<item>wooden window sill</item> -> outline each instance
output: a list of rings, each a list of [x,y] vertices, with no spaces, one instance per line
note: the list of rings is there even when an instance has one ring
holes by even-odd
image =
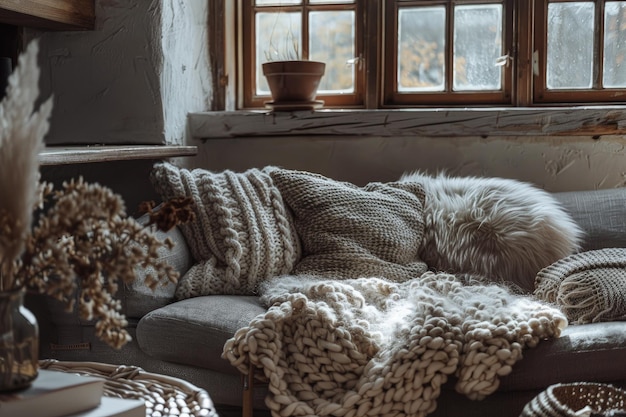
[[[39,161],[42,166],[75,164],[131,160],[148,159],[161,159],[175,157],[191,156],[196,155],[198,150],[196,146],[162,145],[122,145],[116,146],[94,145],[92,146],[49,146],[39,154]]]
[[[294,136],[385,136],[463,137],[542,136],[589,136],[596,138],[603,136],[626,136],[626,106],[581,107],[487,108],[447,108],[379,110],[347,110],[323,109],[314,111],[272,112],[266,110],[209,112],[193,113],[189,114],[189,125],[192,137],[201,140],[241,137]]]

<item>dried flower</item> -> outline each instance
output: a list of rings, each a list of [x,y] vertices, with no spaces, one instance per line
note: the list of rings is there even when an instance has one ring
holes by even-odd
[[[120,283],[134,282],[138,266],[154,271],[145,278],[145,282],[150,288],[178,280],[178,273],[159,257],[158,249],[172,246],[171,240],[160,241],[153,232],[153,228],[146,227],[126,215],[123,200],[109,189],[98,184],[89,184],[80,179],[67,182],[57,191],[49,183],[41,183],[39,177],[38,152],[43,146],[43,138],[48,129],[48,119],[53,105],[49,99],[37,113],[33,113],[34,103],[39,93],[37,87],[39,71],[36,62],[38,46],[34,40],[20,58],[18,67],[9,80],[10,87],[0,106],[0,290],[4,291],[25,288],[46,294],[65,303],[70,312],[77,301],[80,318],[95,321],[96,335],[111,346],[119,348],[131,339],[125,328],[127,321],[121,311],[121,302],[114,297]],[[186,216],[186,205],[176,201],[172,206],[175,214],[168,214],[166,223],[170,228]]]
[[[149,217],[148,225],[154,224],[161,230],[167,231],[179,224],[185,223],[194,220],[195,216],[193,209],[193,199],[190,197],[177,197],[164,202],[155,209],[156,203],[153,201],[147,201],[142,203],[139,209],[141,213],[147,213]]]

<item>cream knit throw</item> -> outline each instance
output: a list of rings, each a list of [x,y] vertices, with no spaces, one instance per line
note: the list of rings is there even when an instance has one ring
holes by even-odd
[[[176,294],[179,299],[202,295],[221,294],[254,294],[260,282],[268,278],[289,273],[301,255],[300,243],[293,224],[293,220],[270,176],[265,171],[254,169],[241,173],[226,171],[215,173],[202,169],[186,170],[166,162],[156,164],[152,172],[152,183],[164,199],[184,196],[193,198],[196,220],[180,226],[197,262],[179,281]]]
[[[579,253],[566,257],[543,269],[539,272],[536,278],[534,295],[541,299],[556,304],[566,315],[571,323],[580,324],[594,322],[626,319],[626,248],[607,248]]]
[[[376,416],[425,416],[435,410],[442,385],[452,374],[458,377],[457,390],[473,399],[480,399],[497,390],[500,378],[510,373],[514,364],[521,359],[523,348],[536,346],[540,340],[558,336],[567,323],[565,317],[557,310],[539,301],[509,293],[506,289],[493,285],[471,285],[452,275],[428,273],[400,284],[377,278],[364,278],[344,280],[317,280],[295,275],[271,280],[262,286],[262,300],[272,307],[257,317],[225,344],[223,356],[246,375],[251,363],[258,371],[257,376],[270,385],[266,403],[274,416]]]

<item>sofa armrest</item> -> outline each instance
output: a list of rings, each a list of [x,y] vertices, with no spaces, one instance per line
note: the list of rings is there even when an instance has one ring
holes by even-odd
[[[139,319],[149,312],[162,307],[170,303],[174,300],[174,295],[176,288],[176,283],[169,283],[159,286],[153,290],[147,287],[144,282],[147,274],[152,271],[148,268],[143,268],[137,267],[137,278],[133,282],[125,284],[119,291],[118,296],[122,299],[123,310],[127,318],[135,318]],[[166,232],[160,231],[156,231],[157,236],[161,241],[169,237],[174,243],[174,247],[170,250],[165,247],[159,249],[160,258],[174,267],[181,277],[186,273],[193,264],[193,259],[186,241],[179,227],[175,227]],[[137,219],[139,223],[146,224],[148,220],[147,214]]]

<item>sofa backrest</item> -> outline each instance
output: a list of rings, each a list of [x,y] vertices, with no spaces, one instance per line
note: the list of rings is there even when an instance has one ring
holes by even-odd
[[[611,247],[626,247],[626,187],[609,189],[586,191],[559,192],[553,194],[557,199],[586,233],[581,251],[592,250]]]

